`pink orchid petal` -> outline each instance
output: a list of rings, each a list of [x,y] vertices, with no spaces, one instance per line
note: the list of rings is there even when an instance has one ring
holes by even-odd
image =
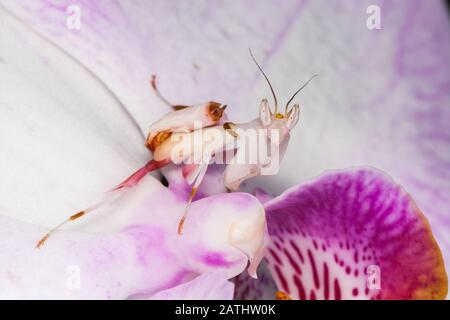
[[[191,281],[181,285],[162,291],[151,297],[152,300],[233,300],[234,287],[233,283],[229,281],[222,271],[219,270],[214,272],[200,275]]]
[[[35,247],[37,241],[47,231],[43,228],[1,216],[0,227],[2,242],[0,249],[0,296],[4,298],[61,298],[118,299],[153,295],[160,291],[174,287],[192,279],[200,274],[222,270],[229,279],[244,271],[251,256],[257,251],[262,242],[258,240],[258,234],[263,235],[266,231],[263,207],[256,198],[247,194],[237,193],[212,196],[193,203],[182,235],[177,235],[177,226],[185,203],[151,176],[147,176],[137,187],[125,193],[112,204],[85,218],[71,231],[61,230],[50,237],[40,250]],[[101,233],[88,233],[77,230],[87,224],[92,227],[109,219],[115,221],[115,228]],[[73,279],[79,275],[79,282]]]
[[[329,173],[309,183],[293,187],[278,197],[265,203],[271,240],[266,257],[270,269],[280,290],[287,293],[296,299],[443,299],[447,293],[447,278],[441,253],[434,239],[426,219],[406,192],[389,178],[380,172],[368,169],[357,169],[339,172]]]

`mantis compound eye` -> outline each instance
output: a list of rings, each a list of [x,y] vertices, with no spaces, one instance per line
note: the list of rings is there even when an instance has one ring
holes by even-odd
[[[260,112],[260,116],[261,124],[266,127],[270,125],[271,119],[271,113],[267,99],[263,99],[261,103]]]
[[[296,125],[299,119],[299,105],[297,104],[295,104],[286,116],[287,116],[287,120],[286,125],[290,131],[295,125]]]

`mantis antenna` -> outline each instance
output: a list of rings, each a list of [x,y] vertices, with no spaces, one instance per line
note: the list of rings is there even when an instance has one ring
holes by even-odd
[[[314,78],[319,75],[317,74],[315,74],[303,85],[297,90],[287,103],[285,108],[285,112],[287,115],[288,111],[288,106],[292,101],[297,94],[311,82],[313,78]]]
[[[268,78],[256,60],[253,55],[251,49],[249,49],[250,54],[253,60],[265,78],[269,86],[273,96],[275,105],[275,111],[274,113],[276,114],[278,110],[278,105],[276,96],[272,86]]]

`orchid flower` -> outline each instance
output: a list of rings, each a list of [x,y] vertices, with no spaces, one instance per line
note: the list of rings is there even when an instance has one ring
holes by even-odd
[[[0,298],[179,299],[261,299],[282,296],[295,299],[441,299],[447,296],[448,282],[444,264],[450,264],[449,211],[450,200],[449,135],[450,108],[449,21],[441,1],[314,1],[258,2],[258,8],[250,1],[233,2],[97,1],[0,1],[0,138],[3,154],[0,160]],[[279,97],[288,97],[313,74],[321,75],[297,99],[294,124],[278,175],[253,178],[242,183],[227,185],[235,192],[227,192],[223,167],[210,165],[191,205],[189,219],[181,236],[175,231],[191,189],[182,169],[173,164],[145,176],[131,188],[118,191],[118,196],[55,234],[40,250],[35,247],[40,237],[69,214],[98,202],[102,195],[153,157],[147,148],[156,136],[148,135],[168,125],[158,120],[171,111],[148,86],[152,74],[158,75],[159,88],[173,104],[198,105],[197,109],[182,109],[181,125],[188,118],[197,119],[208,111],[222,113],[226,104],[226,121],[244,122],[259,116],[258,101],[267,95],[266,85],[248,55],[248,46],[257,54]],[[367,27],[368,7],[375,4],[381,11],[381,29]]]

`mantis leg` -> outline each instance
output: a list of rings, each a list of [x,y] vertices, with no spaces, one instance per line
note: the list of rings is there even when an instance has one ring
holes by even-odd
[[[150,172],[158,169],[168,164],[170,161],[160,161],[150,160],[146,165],[135,172],[131,175],[125,180],[106,194],[104,199],[93,205],[68,217],[68,218],[51,229],[36,243],[36,248],[42,247],[49,237],[58,230],[69,222],[74,221],[104,205],[108,203],[119,195],[117,191],[124,189],[128,189],[138,184],[138,182],[144,178],[146,174]]]
[[[83,210],[71,215],[65,220],[49,230],[36,244],[36,248],[41,248],[51,235],[57,231],[62,227],[68,223],[72,221],[74,221],[90,212],[91,212],[105,204],[111,200],[111,194],[112,196],[111,192],[108,196],[101,201]]]
[[[152,77],[150,81],[151,86],[158,98],[171,108],[175,110],[181,110],[189,107],[191,106],[183,105],[175,105],[169,102],[160,92],[157,87],[156,82],[156,76],[154,75],[152,75]]]
[[[187,217],[189,210],[191,204],[197,192],[199,186],[204,177],[208,167],[209,163],[209,158],[205,163],[201,163],[198,172],[197,176],[194,181],[185,209],[182,217],[179,222],[178,227],[178,234],[181,235],[183,230],[184,223]]]
[[[134,186],[143,178],[150,172],[154,171],[168,164],[169,164],[170,161],[166,160],[160,161],[150,160],[145,166],[141,168],[136,171],[126,179],[117,186],[110,191],[111,192],[112,192],[125,188],[133,187]]]

